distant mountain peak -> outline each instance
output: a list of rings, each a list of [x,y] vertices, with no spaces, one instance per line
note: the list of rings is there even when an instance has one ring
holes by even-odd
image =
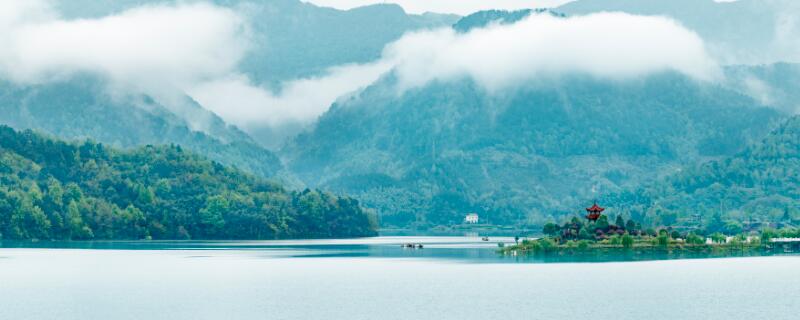
[[[559,17],[564,17],[567,15],[545,8],[539,8],[535,9],[526,9],[510,11],[508,10],[487,10],[476,12],[462,18],[452,26],[457,32],[467,32],[476,28],[481,28],[493,23],[502,24],[511,24],[521,20],[533,14],[549,13],[554,16]]]

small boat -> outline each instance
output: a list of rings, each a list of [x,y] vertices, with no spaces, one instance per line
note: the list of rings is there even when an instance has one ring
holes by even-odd
[[[482,241],[489,241],[489,238],[488,237],[484,237],[483,236]]]

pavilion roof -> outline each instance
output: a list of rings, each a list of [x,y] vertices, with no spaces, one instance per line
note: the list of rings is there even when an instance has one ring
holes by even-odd
[[[597,203],[594,203],[592,207],[587,208],[585,209],[589,212],[601,212],[605,210],[605,208],[598,206]]]

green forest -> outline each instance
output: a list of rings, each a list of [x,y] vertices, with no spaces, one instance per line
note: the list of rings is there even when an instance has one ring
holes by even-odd
[[[762,225],[776,222],[782,225],[794,225],[800,215],[800,138],[800,117],[796,116],[784,122],[761,141],[730,157],[688,167],[675,174],[643,187],[607,196],[606,203],[613,203],[624,212],[651,225],[704,225],[708,230],[737,233],[744,229],[757,228]]]
[[[19,132],[5,126],[0,126],[0,239],[78,240],[99,239],[266,239],[308,237],[346,237],[375,235],[377,226],[375,217],[362,209],[356,200],[315,190],[288,191],[276,183],[202,157],[175,145],[163,146],[147,146],[125,151],[112,148],[90,141],[71,143],[49,138],[29,130]]]
[[[321,117],[313,130],[299,135],[282,150],[288,168],[307,184],[350,194],[378,212],[383,226],[430,226],[459,224],[467,212],[477,212],[484,222],[499,225],[539,225],[570,215],[596,197],[632,189],[648,184],[686,165],[733,155],[764,136],[782,117],[777,111],[759,105],[751,98],[719,86],[698,83],[676,73],[662,73],[634,83],[606,83],[580,76],[566,77],[556,84],[531,84],[524,87],[490,94],[470,79],[448,82],[435,82],[407,92],[397,98],[391,77],[369,87],[357,97],[337,104]]]

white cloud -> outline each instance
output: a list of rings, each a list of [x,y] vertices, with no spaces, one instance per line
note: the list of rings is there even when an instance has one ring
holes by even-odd
[[[325,76],[296,80],[285,83],[280,93],[275,93],[252,83],[245,75],[235,75],[206,82],[191,88],[188,93],[200,103],[225,119],[246,129],[265,125],[278,126],[286,122],[303,124],[313,121],[316,117],[325,112],[334,101],[342,95],[359,89],[373,82],[392,66],[382,61],[370,64],[341,66],[330,69]]]
[[[512,25],[492,26],[463,34],[456,33],[448,28],[411,34],[386,47],[380,60],[368,64],[339,66],[318,77],[294,80],[283,84],[279,93],[253,83],[236,67],[248,48],[247,22],[235,10],[202,3],[141,7],[98,19],[64,20],[44,1],[22,1],[0,0],[0,76],[13,81],[32,84],[69,79],[72,74],[91,73],[106,76],[115,90],[149,94],[179,111],[185,101],[179,97],[185,93],[232,124],[256,131],[264,127],[277,127],[290,123],[308,124],[326,111],[337,98],[370,84],[390,69],[395,69],[405,87],[422,85],[434,79],[449,80],[469,75],[491,90],[539,78],[575,72],[611,79],[626,79],[664,70],[675,70],[699,79],[712,79],[717,71],[715,63],[707,55],[699,37],[667,18],[638,16],[616,13],[603,13],[571,18],[554,18],[547,14],[533,16]]]
[[[54,15],[45,1],[14,1],[3,2],[5,15],[1,16],[0,29],[2,48],[0,52],[0,74],[15,81],[25,83],[39,83],[65,77],[77,73],[97,73],[107,77],[114,82],[148,91],[186,87],[200,81],[229,73],[236,65],[247,48],[243,21],[231,10],[204,4],[169,6],[146,6],[123,12],[117,15],[91,20],[63,20]]]
[[[427,12],[446,13],[464,15],[483,10],[496,9],[515,10],[533,8],[556,7],[574,0],[494,0],[490,1],[482,0],[391,0],[387,1],[383,0],[302,0],[320,6],[331,7],[343,10],[351,9],[356,7],[382,3],[393,3],[401,6],[407,12],[415,14],[419,14]]]
[[[410,87],[421,85],[432,80],[446,80],[469,75],[489,89],[495,89],[515,85],[520,82],[556,76],[567,73],[582,73],[606,79],[628,79],[666,70],[677,71],[701,80],[711,80],[719,74],[717,66],[706,52],[703,42],[697,35],[667,18],[638,16],[621,13],[599,13],[571,18],[557,18],[548,14],[534,15],[512,25],[497,25],[460,34],[448,29],[410,34],[387,47],[384,53],[385,58],[397,65],[396,69],[401,81],[401,86]]]
[[[100,74],[109,80],[109,87],[114,94],[144,93],[152,96],[172,110],[186,117],[196,129],[203,129],[203,124],[191,120],[197,118],[186,114],[186,101],[181,95],[187,94],[228,122],[246,128],[281,125],[286,122],[302,124],[309,123],[326,110],[337,97],[360,88],[374,81],[391,67],[384,62],[333,67],[323,76],[284,83],[279,93],[254,84],[236,68],[248,48],[247,23],[234,10],[202,3],[182,4],[175,6],[143,6],[114,15],[97,19],[62,20],[47,1],[0,1],[0,58],[0,77],[24,84],[36,84],[54,81],[68,81],[72,75],[83,73]]]

